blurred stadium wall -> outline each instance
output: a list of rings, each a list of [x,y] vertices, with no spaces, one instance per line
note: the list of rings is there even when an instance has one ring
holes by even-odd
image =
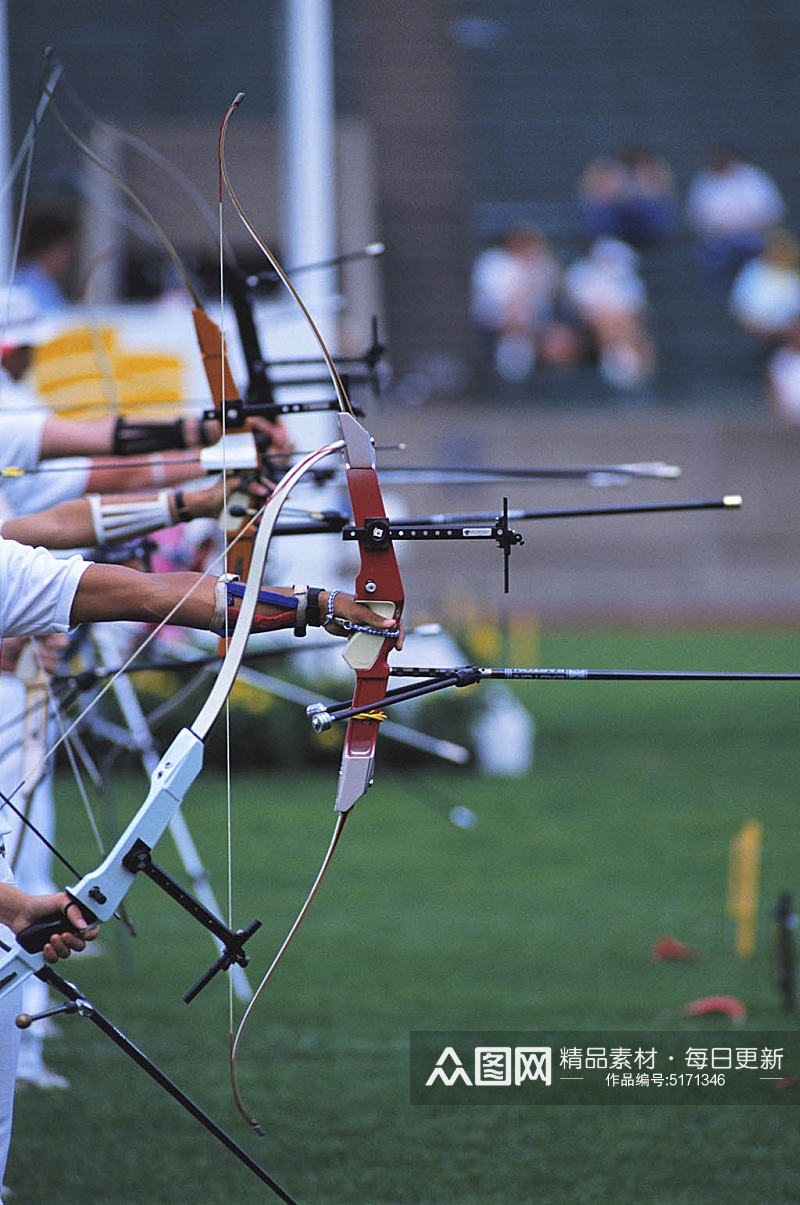
[[[797,47],[800,42],[800,7],[793,0],[705,2],[644,0],[568,0],[560,5],[503,0],[333,0],[337,102],[340,118],[359,122],[369,149],[351,167],[350,200],[365,178],[371,205],[364,221],[390,248],[382,267],[388,332],[398,373],[424,373],[434,390],[459,389],[474,346],[467,316],[466,293],[469,264],[481,242],[514,220],[538,224],[568,257],[579,250],[575,183],[590,157],[631,139],[652,145],[668,156],[682,191],[710,142],[729,139],[776,178],[788,202],[790,226],[800,224],[800,172],[794,115],[798,107]],[[17,140],[28,119],[39,84],[39,62],[48,43],[67,65],[62,101],[70,84],[100,115],[154,137],[180,160],[188,130],[214,129],[235,91],[247,92],[247,123],[274,131],[278,121],[285,38],[280,1],[244,0],[225,8],[208,0],[141,0],[136,6],[40,0],[9,6],[12,106]],[[724,314],[695,288],[686,234],[644,269],[654,308],[661,364],[652,399],[676,402],[751,397],[760,369]],[[34,174],[34,195],[51,199],[79,195],[82,169],[51,121],[42,129]],[[541,384],[548,397],[591,395],[595,382],[578,374],[573,381]],[[206,164],[193,154],[194,175],[213,197],[215,177],[213,144]],[[274,192],[277,164],[264,165],[261,192]]]
[[[704,0],[567,0],[557,5],[538,0],[333,0],[342,249],[378,236],[389,247],[379,269],[342,278],[358,317],[346,334],[358,346],[366,314],[380,308],[397,378],[369,420],[388,441],[411,432],[411,458],[428,461],[526,464],[666,458],[686,466],[685,486],[635,487],[637,499],[743,492],[747,510],[734,514],[531,527],[512,567],[513,599],[549,612],[740,615],[798,616],[797,431],[780,432],[763,407],[762,364],[719,305],[696,286],[687,229],[642,265],[652,303],[660,369],[652,383],[635,398],[610,395],[590,369],[539,380],[517,397],[488,396],[474,385],[476,346],[468,315],[468,270],[479,247],[513,221],[538,225],[568,261],[582,251],[575,183],[591,157],[631,140],[651,145],[671,161],[681,199],[709,144],[728,140],[775,178],[787,202],[789,228],[800,229],[798,134],[800,7],[795,0],[731,0],[723,5]],[[225,7],[209,0],[142,0],[134,5],[39,0],[8,5],[14,144],[19,141],[39,91],[41,52],[51,44],[67,68],[58,96],[71,117],[88,128],[70,87],[100,115],[142,135],[190,173],[213,206],[216,202],[216,131],[229,100],[240,89],[248,95],[232,152],[252,215],[279,247],[281,86],[286,44],[281,1],[243,0]],[[444,548],[433,572],[409,549],[421,601],[437,609],[444,589],[482,601],[497,597],[501,572],[492,555]],[[83,206],[84,167],[50,119],[39,132],[31,196]],[[128,169],[196,267],[216,263],[216,245],[159,177],[131,152]],[[135,222],[125,228],[119,279],[128,290],[162,269]],[[438,487],[411,496],[410,511],[498,506],[503,489],[447,491]],[[576,491],[513,487],[511,505],[575,504]]]

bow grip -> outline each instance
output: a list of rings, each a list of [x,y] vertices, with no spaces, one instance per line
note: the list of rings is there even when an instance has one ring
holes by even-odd
[[[349,638],[341,656],[348,666],[355,671],[370,671],[375,664],[386,640],[386,634],[377,634],[362,632],[356,632]],[[368,598],[355,600],[370,608],[383,618],[394,618],[397,608],[394,602],[375,600]]]
[[[39,953],[55,934],[67,932],[82,937],[84,932],[71,923],[64,912],[54,912],[40,919],[24,929],[17,934],[17,942],[27,953]],[[80,908],[90,927],[97,920],[81,903]]]

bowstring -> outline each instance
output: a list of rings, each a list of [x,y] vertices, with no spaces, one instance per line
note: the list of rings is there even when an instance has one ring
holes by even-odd
[[[87,817],[92,832],[99,851],[104,856],[106,852],[99,828],[78,763],[71,734],[67,735],[64,741],[64,747]],[[51,674],[46,674],[46,690],[49,703],[48,714],[53,720],[59,731],[63,733],[65,726],[64,717],[60,704],[52,687]],[[44,671],[39,643],[36,640],[36,655],[40,668]]]
[[[220,208],[222,204],[222,184],[223,180],[234,208],[248,232],[261,250],[303,314],[319,347],[331,377],[341,412],[352,414],[352,406],[331,354],[313,318],[301,297],[281,265],[249,220],[240,202],[227,172],[224,149],[227,127],[231,117],[244,98],[244,93],[238,93],[229,106],[220,128],[219,144]],[[332,837],[312,887],[291,927],[244,1012],[235,1035],[231,1026],[230,1075],[233,1096],[237,1109],[257,1134],[264,1135],[263,1127],[245,1108],[238,1084],[237,1069],[237,1057],[244,1030],[259,998],[273,974],[306,914],[315,896],[332,859],[349,812],[339,812],[337,816]]]
[[[225,384],[226,354],[225,331],[224,216],[223,206],[222,151],[221,141],[218,145],[218,259],[220,310],[220,409],[222,433],[222,463],[223,497],[227,500],[227,414]],[[227,919],[229,928],[233,928],[233,867],[232,844],[232,798],[231,711],[229,694],[225,701],[225,803]],[[228,1010],[229,1044],[233,1043],[234,1019],[234,994],[232,977],[228,975]],[[224,620],[224,631],[226,643],[229,637],[229,620],[226,606]],[[227,549],[223,568],[228,572]],[[223,516],[227,510],[227,501],[223,505]]]

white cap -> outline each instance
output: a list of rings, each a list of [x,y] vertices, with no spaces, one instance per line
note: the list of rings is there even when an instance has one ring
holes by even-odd
[[[58,327],[54,322],[43,317],[38,303],[32,291],[24,286],[14,285],[0,288],[0,345],[13,346],[37,345],[46,342],[54,336]]]

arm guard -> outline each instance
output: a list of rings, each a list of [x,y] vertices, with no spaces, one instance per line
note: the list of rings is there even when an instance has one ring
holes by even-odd
[[[141,499],[107,500],[97,494],[87,495],[91,510],[97,545],[123,541],[171,526],[173,522],[170,506],[170,490],[162,490],[154,497]]]
[[[133,421],[120,417],[115,424],[112,450],[114,454],[124,456],[138,456],[168,450],[183,450],[187,448],[183,419],[179,418],[169,422],[145,422]]]
[[[223,635],[226,628],[232,628],[239,614],[239,601],[243,595],[245,587],[234,575],[225,574],[218,578],[215,588],[215,612],[209,627],[213,631]],[[254,632],[270,631],[294,627],[297,633],[297,613],[299,609],[299,601],[297,595],[289,596],[263,589],[258,594],[259,602],[272,604],[284,608],[278,615],[255,615],[250,630]],[[318,597],[320,590],[316,588],[307,588],[309,595],[313,594],[317,620],[319,621]],[[311,622],[312,607],[307,607],[307,622]]]

